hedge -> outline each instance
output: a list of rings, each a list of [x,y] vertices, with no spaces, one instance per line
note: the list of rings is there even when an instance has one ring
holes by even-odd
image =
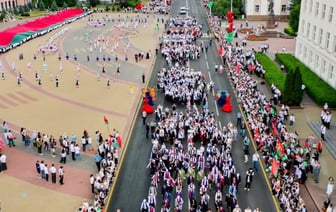
[[[288,27],[284,29],[284,32],[289,35],[292,36],[296,37],[297,35],[297,33],[293,31],[294,30],[290,27]]]
[[[265,70],[265,74],[264,75],[265,79],[269,85],[273,84],[278,88],[279,88],[282,94],[284,91],[285,81],[286,77],[281,71],[279,67],[266,55],[262,53],[256,53],[256,58],[261,65],[262,65],[264,70]]]
[[[316,74],[307,67],[297,59],[293,55],[284,53],[276,53],[276,57],[279,62],[284,65],[287,70],[295,70],[296,67],[299,67],[302,75],[302,81],[306,88],[307,93],[317,104],[321,106],[328,102],[329,107],[336,108],[336,90],[333,88]]]

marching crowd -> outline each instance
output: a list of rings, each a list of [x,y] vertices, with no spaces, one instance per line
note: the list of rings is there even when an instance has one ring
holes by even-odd
[[[158,89],[162,91],[167,99],[171,102],[175,103],[193,105],[195,102],[198,106],[202,101],[206,101],[207,97],[207,93],[205,91],[207,88],[207,84],[202,77],[202,73],[199,71],[190,71],[184,67],[173,67],[169,69],[163,68],[158,74],[158,86],[157,84]]]
[[[201,34],[201,26],[197,22],[195,18],[189,17],[177,17],[175,18],[171,18],[168,25],[167,34],[163,36],[163,38],[160,44],[161,54],[165,59],[169,67],[174,66],[177,64],[182,65],[186,65],[188,60],[194,60],[199,58],[201,53],[201,47],[196,44],[196,40]]]
[[[141,205],[141,211],[150,211],[157,206],[157,199],[161,198],[161,211],[168,211],[172,208],[176,211],[183,211],[183,206],[186,207],[183,203],[188,201],[190,206],[190,211],[207,211],[213,206],[209,203],[215,203],[216,210],[221,211],[228,209],[232,210],[239,206],[236,198],[237,188],[241,180],[240,174],[236,170],[231,154],[232,142],[237,139],[237,131],[235,127],[231,122],[224,128],[219,127],[215,118],[214,114],[204,107],[200,112],[196,105],[184,112],[176,110],[176,108],[165,108],[159,109],[158,124],[152,131],[151,139],[153,144],[148,165],[151,175],[151,185],[149,189],[148,197]],[[252,180],[252,174],[246,184],[246,190],[250,188],[250,184]],[[184,197],[183,193],[188,193],[188,198]],[[188,186],[182,186],[186,181]],[[200,143],[200,147],[195,147]],[[188,191],[183,192],[184,188]],[[159,192],[161,196],[157,197]]]

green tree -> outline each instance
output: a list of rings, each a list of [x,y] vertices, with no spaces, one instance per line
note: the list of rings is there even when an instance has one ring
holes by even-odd
[[[45,9],[45,5],[43,1],[40,1],[38,7],[40,11],[44,11]]]
[[[299,68],[300,67],[296,67],[295,71],[294,72],[294,85],[293,90],[294,94],[292,94],[296,97],[293,97],[295,101],[294,102],[295,105],[300,105],[300,104],[302,101],[303,96],[302,87],[302,77],[301,72]]]
[[[63,7],[63,5],[65,1],[63,0],[56,0],[56,3],[58,7]]]
[[[282,102],[290,106],[299,106],[302,100],[302,94],[303,94],[301,89],[302,83],[302,76],[299,68],[297,66],[295,70],[296,71],[290,70],[288,73],[286,77],[285,86],[284,92],[282,96]]]
[[[25,13],[29,12],[30,10],[30,9],[26,3],[23,7]]]
[[[225,16],[227,12],[231,10],[231,5],[231,0],[217,0],[219,1],[215,1],[212,7],[212,13],[219,15],[221,15]],[[233,3],[232,5],[233,11],[236,16],[239,15],[241,15],[243,12],[243,6],[242,1],[238,0],[232,2]]]
[[[27,5],[29,9],[29,10],[33,10],[34,6],[33,8],[33,3],[31,2],[30,1]]]
[[[68,5],[64,0],[62,8],[67,8],[68,6]]]
[[[291,3],[293,4],[290,6],[289,25],[296,34],[298,31],[299,23],[300,13],[301,1],[295,0]]]
[[[66,2],[69,6],[69,7],[73,7],[77,6],[77,2],[80,2],[76,0],[65,0]]]
[[[88,0],[88,2],[91,7],[95,7],[99,4],[99,0]]]
[[[282,95],[282,102],[287,105],[292,106],[293,104],[293,90],[294,78],[294,74],[293,70],[289,70],[289,71],[286,77],[285,84],[284,93]]]
[[[53,12],[58,10],[58,7],[56,2],[54,1],[53,1],[50,7],[50,10],[53,11]]]
[[[23,6],[19,6],[19,13],[20,15],[24,14],[24,10]]]
[[[14,15],[19,15],[19,12],[17,7],[14,7],[13,10]]]

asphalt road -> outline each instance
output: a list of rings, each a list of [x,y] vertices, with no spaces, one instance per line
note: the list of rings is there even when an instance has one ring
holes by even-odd
[[[122,166],[120,168],[118,177],[108,208],[108,212],[115,212],[118,208],[124,212],[139,211],[142,200],[147,197],[150,184],[150,176],[149,171],[146,167],[152,146],[149,140],[145,138],[145,128],[142,124],[142,120],[140,112],[139,112],[135,122],[131,137]],[[245,164],[243,160],[242,141],[241,136],[238,141],[234,143],[232,153],[235,166],[237,170],[242,176],[242,182],[239,187],[237,196],[239,204],[242,209],[249,207],[253,209],[258,207],[263,211],[269,212],[277,210],[273,202],[271,194],[267,186],[264,176],[261,171],[255,173],[255,174],[250,192],[244,191],[245,177],[246,170],[251,166],[250,162]],[[212,80],[215,85],[215,89],[227,90],[233,94],[231,85],[225,73],[222,74],[214,72],[214,68],[215,64],[220,64],[220,59],[217,53],[217,46],[214,44],[208,48],[207,54],[202,54],[200,60],[191,61],[190,67],[198,71],[202,71],[206,76],[207,81]],[[203,25],[203,33],[209,29],[203,9],[199,1],[184,0],[182,1],[172,1],[171,16],[177,16],[180,7],[185,6],[189,7],[188,15],[196,17],[198,22]],[[223,113],[216,105],[216,100],[211,94],[209,97],[209,109],[215,113],[218,121],[221,126],[226,126],[229,121],[236,123],[236,114],[239,110],[237,103],[233,95],[232,95],[233,113]],[[161,56],[157,57],[152,76],[149,83],[149,87],[156,85],[157,79],[157,73],[161,68],[165,66],[165,62]],[[157,93],[156,104],[160,104],[164,106],[169,106],[169,103],[165,102],[162,94]],[[161,204],[160,191],[158,188],[157,205],[157,210],[159,210]],[[187,211],[187,194],[183,193],[184,199],[183,211]],[[206,45],[211,38],[202,38],[197,41],[199,42],[203,41]],[[250,150],[251,156],[254,151],[251,145]],[[214,208],[213,199],[209,206]],[[213,190],[210,197],[215,197]],[[228,190],[223,192],[224,196]],[[184,188],[186,192],[186,182]]]

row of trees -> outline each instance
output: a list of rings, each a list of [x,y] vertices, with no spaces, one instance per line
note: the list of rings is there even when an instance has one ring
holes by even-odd
[[[227,12],[231,10],[231,0],[219,0],[215,1],[212,7],[212,13],[218,15],[222,16],[226,16]],[[243,1],[239,0],[233,0],[232,3],[232,9],[234,12],[235,16],[238,16],[244,13],[243,9]]]

